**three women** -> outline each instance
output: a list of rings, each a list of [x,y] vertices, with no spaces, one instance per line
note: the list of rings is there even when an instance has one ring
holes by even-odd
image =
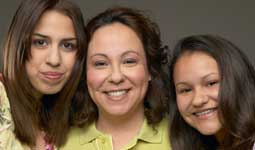
[[[165,61],[166,56],[161,47],[160,35],[157,26],[147,18],[134,10],[126,8],[115,8],[107,10],[94,18],[88,23],[89,39],[88,52],[86,52],[86,37],[81,14],[78,8],[68,1],[43,1],[27,0],[22,3],[14,18],[5,43],[4,52],[4,58],[3,83],[5,87],[1,86],[1,123],[0,144],[2,149],[15,148],[25,148],[46,149],[53,145],[60,146],[64,144],[70,126],[74,124],[85,125],[85,128],[73,128],[63,149],[131,149],[171,149],[168,140],[166,114],[168,107],[162,78],[163,72],[162,65]],[[254,143],[254,107],[255,72],[253,66],[238,48],[227,40],[215,36],[205,35],[185,38],[178,43],[170,60],[170,106],[170,135],[173,149],[251,149]],[[85,83],[80,80],[84,62],[86,67],[84,77]],[[78,96],[80,91],[84,92],[86,98],[81,100]]]

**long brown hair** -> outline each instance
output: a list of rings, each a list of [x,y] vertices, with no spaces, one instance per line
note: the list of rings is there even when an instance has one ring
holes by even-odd
[[[255,74],[255,70],[253,65],[241,50],[231,42],[218,36],[210,35],[197,35],[184,38],[178,42],[172,53],[169,66],[170,76],[169,94],[170,94],[170,136],[172,148],[174,150],[211,150],[215,149],[232,150],[251,150],[255,140]],[[177,108],[174,82],[173,77],[173,72],[175,64],[181,56],[187,52],[190,53],[202,52],[214,58],[218,65],[221,78],[219,94],[218,100],[219,114],[223,127],[223,130],[227,133],[222,141],[217,141],[213,135],[209,136],[203,135],[186,123],[180,114]]]
[[[84,63],[86,58],[87,38],[84,26],[84,23],[81,11],[75,4],[67,0],[26,0],[22,1],[15,14],[10,25],[6,39],[4,43],[3,54],[3,70],[4,82],[10,103],[12,117],[14,121],[16,137],[23,143],[30,146],[35,145],[36,138],[39,130],[44,130],[47,134],[52,142],[58,146],[62,145],[65,141],[67,132],[68,132],[72,118],[70,114],[72,102],[76,99],[73,99],[75,93],[82,73]],[[57,11],[67,16],[72,20],[77,40],[77,50],[76,61],[73,68],[72,74],[66,84],[60,92],[53,95],[44,95],[42,99],[38,99],[34,93],[35,90],[29,81],[24,65],[27,60],[31,57],[30,51],[31,43],[31,35],[40,18],[44,12],[50,10]]]

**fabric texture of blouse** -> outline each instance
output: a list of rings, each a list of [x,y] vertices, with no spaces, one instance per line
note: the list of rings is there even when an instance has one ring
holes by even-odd
[[[8,100],[6,92],[3,84],[0,81],[0,150],[29,150],[29,148],[25,146],[21,146],[23,145],[15,138],[15,134],[13,133],[14,129],[14,124],[11,115],[9,100]]]
[[[25,145],[22,145],[20,141],[16,138],[14,132],[13,134],[14,128],[14,123],[11,114],[10,106],[8,97],[7,96],[6,91],[2,82],[0,80],[0,150],[31,150],[31,148]],[[53,148],[56,150],[56,147]]]
[[[95,123],[92,123],[91,125],[86,128],[72,128],[71,131],[68,136],[68,140],[66,144],[62,147],[59,149],[64,150],[71,150],[73,149],[78,150],[111,150],[113,149],[112,144],[112,139],[111,135],[104,134],[97,130],[96,127]],[[171,150],[170,145],[167,127],[168,129],[168,123],[166,119],[163,119],[154,129],[150,126],[148,124],[146,119],[145,119],[139,134],[130,141],[122,150]]]

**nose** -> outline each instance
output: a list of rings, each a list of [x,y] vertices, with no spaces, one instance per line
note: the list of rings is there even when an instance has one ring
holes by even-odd
[[[207,103],[209,101],[209,97],[207,93],[202,89],[196,89],[194,93],[192,101],[192,105],[195,107],[200,107]]]
[[[52,47],[48,49],[48,54],[46,59],[46,63],[51,66],[54,67],[56,67],[60,65],[61,60],[61,56],[60,51],[57,45],[55,46],[53,45]]]
[[[110,77],[110,82],[116,84],[118,84],[124,81],[124,75],[122,71],[121,66],[120,66],[117,64],[116,64],[112,66]]]

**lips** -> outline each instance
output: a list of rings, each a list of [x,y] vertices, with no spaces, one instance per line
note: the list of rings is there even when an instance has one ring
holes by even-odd
[[[217,110],[217,107],[213,108],[210,108],[195,112],[192,114],[195,115],[197,117],[201,118],[205,118],[204,119],[209,117],[213,115]]]
[[[57,80],[61,79],[64,74],[65,73],[57,72],[42,72],[40,73],[44,76],[43,77],[49,80]]]
[[[129,89],[117,89],[119,90],[114,90],[104,91],[104,92],[107,96],[109,98],[112,100],[120,100],[124,98],[127,93],[128,93]]]
[[[127,93],[127,90],[116,90],[118,91],[114,91],[106,92],[107,95],[115,97],[121,96]]]

